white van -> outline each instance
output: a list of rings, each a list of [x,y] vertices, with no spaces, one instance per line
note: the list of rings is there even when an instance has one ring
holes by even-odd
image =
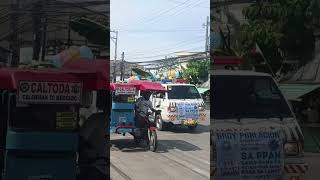
[[[309,167],[304,161],[303,141],[304,137],[291,108],[271,76],[267,74],[248,71],[238,71],[216,70],[211,73],[211,79],[213,83],[211,97],[212,106],[210,114],[211,124],[211,175],[216,179],[273,179],[277,180],[284,179],[289,180],[294,179],[301,180]]]
[[[158,130],[164,130],[167,126],[180,125],[187,126],[191,130],[195,129],[200,120],[205,120],[206,118],[205,108],[205,104],[200,94],[195,86],[191,84],[162,84],[168,92],[164,92],[166,93],[153,94],[151,98],[153,105],[156,109],[160,109],[162,112],[160,117],[156,124]]]

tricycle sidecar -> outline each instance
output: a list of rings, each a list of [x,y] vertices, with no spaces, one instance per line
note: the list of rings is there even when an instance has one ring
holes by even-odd
[[[138,122],[135,117],[135,99],[137,90],[146,91],[166,91],[162,86],[157,86],[158,88],[154,88],[150,89],[149,83],[114,83],[116,84],[111,84],[112,98],[111,123],[110,121],[110,133],[123,134],[124,136],[127,132],[133,136],[136,143],[139,144],[142,142],[147,142],[147,148],[152,151],[155,152],[157,148],[157,138],[156,129],[154,125],[154,120],[149,119],[153,117],[158,117],[156,113],[155,116],[149,116],[152,114],[146,114],[144,119]]]

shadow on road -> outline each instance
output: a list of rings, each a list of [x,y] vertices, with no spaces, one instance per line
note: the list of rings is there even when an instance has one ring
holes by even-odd
[[[181,126],[171,127],[164,131],[167,131],[175,133],[187,133],[196,134],[200,134],[208,132],[210,132],[210,125],[206,125],[198,124],[199,125],[195,128],[197,129],[191,130],[186,127]]]
[[[160,153],[165,153],[170,151],[171,150],[189,151],[197,151],[201,150],[201,148],[186,141],[182,140],[159,140],[159,144],[157,152]]]
[[[174,150],[187,151],[198,151],[202,149],[190,143],[182,140],[158,140],[158,148],[156,152],[159,153],[164,153],[169,152],[169,150]],[[129,138],[127,139],[123,139],[111,140],[112,148],[111,146],[111,151],[131,152],[141,152],[148,151],[147,149],[135,144],[133,139]]]

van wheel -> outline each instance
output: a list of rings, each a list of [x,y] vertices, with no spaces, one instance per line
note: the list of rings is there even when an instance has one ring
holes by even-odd
[[[159,131],[163,131],[164,129],[164,123],[161,118],[162,117],[158,115],[156,118],[156,126]]]

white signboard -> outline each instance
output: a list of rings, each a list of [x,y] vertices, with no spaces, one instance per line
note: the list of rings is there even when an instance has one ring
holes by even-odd
[[[115,90],[115,94],[118,95],[133,95],[135,94],[136,88],[134,87],[116,87]]]
[[[223,180],[256,180],[260,179],[265,180],[272,180],[281,177],[284,160],[282,144],[280,132],[275,130],[266,131],[234,129],[228,131],[224,130],[216,131],[215,136],[217,155],[217,178]]]
[[[22,103],[33,104],[76,104],[80,103],[81,96],[82,92],[82,83],[78,82],[57,82],[37,81],[20,81],[18,88],[18,102]]]
[[[177,103],[177,106],[179,118],[185,119],[184,118],[198,119],[199,117],[198,104],[196,103],[189,103],[183,102],[185,103]]]

